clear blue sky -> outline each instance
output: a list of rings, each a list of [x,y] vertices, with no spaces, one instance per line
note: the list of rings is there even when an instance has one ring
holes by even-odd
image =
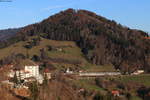
[[[112,19],[123,25],[128,26],[131,28],[134,28],[143,30],[147,32],[150,32],[150,0],[12,0],[12,2],[0,2],[0,29],[12,28],[16,27],[20,27],[37,22],[38,22],[48,17],[49,16],[59,12],[59,11],[64,10],[68,8],[80,9],[84,9],[92,11],[100,15],[112,20]]]

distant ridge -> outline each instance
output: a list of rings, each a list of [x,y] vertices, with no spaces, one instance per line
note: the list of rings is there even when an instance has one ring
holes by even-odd
[[[11,37],[15,35],[15,34],[21,30],[20,28],[15,28],[13,29],[8,29],[0,30],[0,39],[1,41],[6,40]]]

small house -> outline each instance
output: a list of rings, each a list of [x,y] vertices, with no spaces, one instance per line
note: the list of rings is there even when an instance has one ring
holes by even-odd
[[[84,90],[86,89],[82,88],[77,91],[80,93],[86,91]]]
[[[44,71],[44,77],[45,75],[48,80],[52,78],[51,75],[50,69],[48,68],[47,67]]]
[[[150,37],[144,37],[144,39],[150,39]]]
[[[115,90],[111,91],[112,95],[115,96],[119,96],[120,95],[119,91]]]
[[[66,73],[69,74],[73,74],[73,70],[72,72],[69,68],[67,68]]]
[[[138,75],[144,73],[144,70],[138,70],[134,72],[133,71],[132,75]]]

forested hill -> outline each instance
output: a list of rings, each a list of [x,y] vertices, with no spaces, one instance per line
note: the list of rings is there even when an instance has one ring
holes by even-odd
[[[95,64],[101,64],[99,65],[108,64],[112,63],[111,64],[115,65],[115,67],[120,69],[123,70],[131,72],[137,69],[141,69],[143,68],[147,70],[148,71],[150,71],[150,66],[149,62],[150,54],[150,41],[144,38],[149,36],[148,35],[148,34],[142,31],[138,30],[134,30],[116,23],[115,21],[106,19],[106,18],[100,16],[95,14],[95,13],[84,10],[80,10],[68,9],[57,14],[49,17],[49,18],[44,20],[41,22],[24,27],[22,30],[17,33],[16,39],[17,40],[13,39],[15,42],[19,40],[26,40],[29,36],[38,35],[48,39],[58,40],[62,40],[75,41],[82,50],[82,51],[87,59],[91,62]]]

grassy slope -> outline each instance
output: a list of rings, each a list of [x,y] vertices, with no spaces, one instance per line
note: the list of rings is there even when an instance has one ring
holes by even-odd
[[[84,88],[91,91],[101,91],[102,93],[106,93],[106,91],[102,88],[101,88],[95,84],[95,80],[93,79],[80,79],[76,80],[73,80],[73,83],[79,87],[82,88]]]
[[[123,76],[119,78],[118,77],[114,80],[117,80],[124,83],[133,82],[142,84],[146,86],[149,86],[150,88],[150,75],[148,74],[143,74],[143,75],[129,76]]]
[[[21,53],[25,55],[27,54],[27,50],[31,58],[34,54],[39,55],[40,55],[40,49],[45,48],[47,48],[47,45],[50,45],[55,47],[64,46],[69,46],[67,47],[61,48],[63,49],[62,52],[60,51],[55,50],[51,51],[47,51],[48,56],[52,58],[60,58],[70,60],[78,60],[82,62],[82,64],[80,66],[81,69],[89,71],[115,71],[111,65],[99,66],[91,64],[85,59],[82,53],[80,48],[74,43],[76,42],[68,41],[60,41],[50,40],[42,38],[40,44],[41,45],[35,46],[32,48],[28,50],[27,49],[23,47],[26,43],[28,41],[24,42],[23,41],[12,45],[6,48],[2,49],[0,49],[0,59],[1,59],[8,56],[13,53]],[[66,64],[54,64],[59,67],[66,66],[74,67],[76,65]],[[33,37],[30,39],[34,38],[36,37]]]
[[[38,54],[39,56],[40,52],[39,50],[43,48],[46,48],[47,45],[58,46],[72,45],[74,49],[80,49],[78,48],[77,48],[74,42],[60,41],[56,41],[52,40],[42,39],[42,41],[41,41],[39,46],[35,46],[32,48],[28,50],[28,51],[31,57],[33,54]],[[15,44],[14,44],[6,48],[2,49],[0,49],[0,59],[9,55],[10,55],[10,54],[15,52],[16,53],[21,53],[26,54],[27,50],[22,46],[26,44],[25,42],[20,42]],[[66,54],[62,55],[62,53],[60,52],[54,51],[48,54],[52,57],[56,57],[69,56]],[[73,53],[75,52],[72,52],[71,55],[77,55]],[[80,54],[76,54],[78,55],[80,55]]]

